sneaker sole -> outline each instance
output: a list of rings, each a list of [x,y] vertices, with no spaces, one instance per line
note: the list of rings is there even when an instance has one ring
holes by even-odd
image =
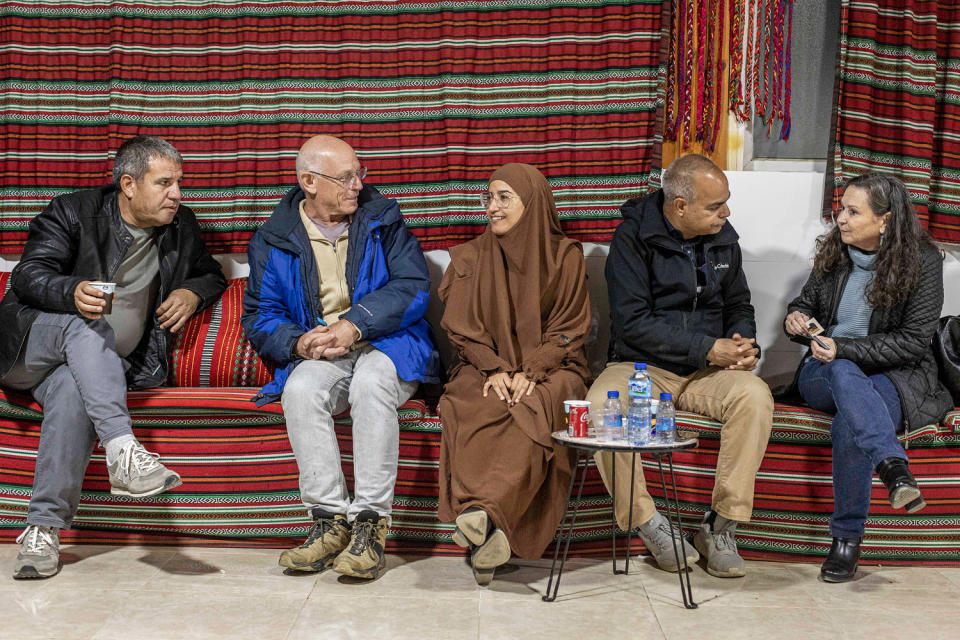
[[[122,488],[111,486],[111,494],[136,498],[141,498],[153,496],[173,489],[181,485],[183,480],[177,475],[169,476],[162,486],[150,490],[146,492],[138,493],[134,493]]]
[[[923,501],[919,488],[906,486],[898,489],[888,498],[892,508],[899,509],[913,504],[918,500]],[[916,511],[923,507],[921,506],[914,509]],[[926,506],[924,501],[923,506]]]
[[[511,550],[506,535],[498,528],[493,531],[484,544],[476,549],[472,555],[472,564],[477,571],[487,570],[491,570],[508,562],[511,556]]]
[[[52,577],[56,575],[60,572],[61,567],[59,563],[55,570],[49,573],[43,573],[39,571],[33,566],[29,565],[22,567],[12,575],[14,579],[23,580],[29,580],[44,579]]]
[[[488,523],[488,516],[486,512],[481,510],[478,510],[460,514],[456,519],[457,530],[454,535],[460,534],[461,540],[465,539],[468,544],[461,544],[455,540],[453,541],[460,546],[466,547],[470,544],[477,546],[481,546],[486,542]]]

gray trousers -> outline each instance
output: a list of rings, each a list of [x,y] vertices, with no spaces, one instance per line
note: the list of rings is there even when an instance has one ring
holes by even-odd
[[[40,313],[32,327],[17,363],[0,381],[4,386],[19,390],[29,390],[44,410],[31,500],[28,509],[27,524],[69,528],[78,506],[84,474],[97,438],[103,443],[122,435],[132,434],[131,422],[126,403],[125,363],[114,350],[114,334],[108,323],[102,319],[93,321],[66,314]]]
[[[308,509],[320,508],[330,513],[345,515],[351,521],[363,510],[372,510],[383,516],[390,517],[397,472],[399,449],[399,427],[397,409],[416,391],[417,383],[399,379],[394,364],[387,355],[369,344],[334,360],[306,360],[297,366],[286,381],[281,400],[286,420],[288,436],[299,467],[301,497]],[[354,500],[350,500],[341,466],[340,452],[334,428],[333,416],[349,408],[352,416],[353,464],[355,483]]]

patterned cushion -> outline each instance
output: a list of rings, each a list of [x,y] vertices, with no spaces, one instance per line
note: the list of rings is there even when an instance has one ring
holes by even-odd
[[[172,355],[168,384],[177,387],[261,387],[272,380],[272,368],[264,363],[244,336],[240,323],[246,279],[235,279],[228,282],[228,287],[218,302],[190,319],[178,335]]]

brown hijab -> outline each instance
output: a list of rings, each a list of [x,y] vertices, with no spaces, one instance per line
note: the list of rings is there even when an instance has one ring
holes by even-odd
[[[508,371],[518,371],[544,342],[543,329],[552,320],[559,320],[559,330],[568,329],[572,340],[579,343],[589,328],[589,313],[569,313],[561,309],[561,316],[569,316],[570,323],[557,316],[557,304],[566,305],[568,301],[557,300],[558,291],[570,290],[561,280],[583,274],[563,273],[562,266],[568,250],[580,251],[578,243],[566,237],[561,229],[555,202],[547,180],[534,166],[512,162],[497,169],[490,177],[490,182],[500,180],[507,183],[518,195],[524,206],[524,213],[514,227],[499,237],[489,228],[473,243],[478,251],[471,287],[447,301],[444,323],[468,340],[490,346],[509,367]],[[585,297],[570,303],[584,304]],[[573,326],[582,324],[584,316],[588,326]]]

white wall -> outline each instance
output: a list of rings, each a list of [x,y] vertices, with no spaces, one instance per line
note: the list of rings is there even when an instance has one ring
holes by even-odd
[[[740,234],[747,276],[757,313],[758,340],[765,350],[758,372],[774,385],[789,380],[799,359],[799,348],[784,337],[780,328],[786,304],[798,293],[809,271],[815,238],[826,229],[820,219],[824,174],[820,172],[788,172],[751,171],[747,172],[727,172],[731,190],[731,223]],[[597,324],[597,336],[589,351],[591,366],[595,368],[602,366],[609,334],[608,326],[609,314],[603,268],[608,249],[606,244],[584,243],[588,275]],[[944,247],[947,254],[944,266],[945,303],[942,315],[960,315],[960,292],[954,284],[960,274],[960,247]],[[247,276],[246,256],[241,254],[217,255],[228,277]],[[430,251],[426,255],[435,288],[450,260],[446,251]],[[428,313],[428,320],[438,329],[442,310],[434,295]],[[0,256],[0,270],[10,270],[16,262],[17,256]]]

